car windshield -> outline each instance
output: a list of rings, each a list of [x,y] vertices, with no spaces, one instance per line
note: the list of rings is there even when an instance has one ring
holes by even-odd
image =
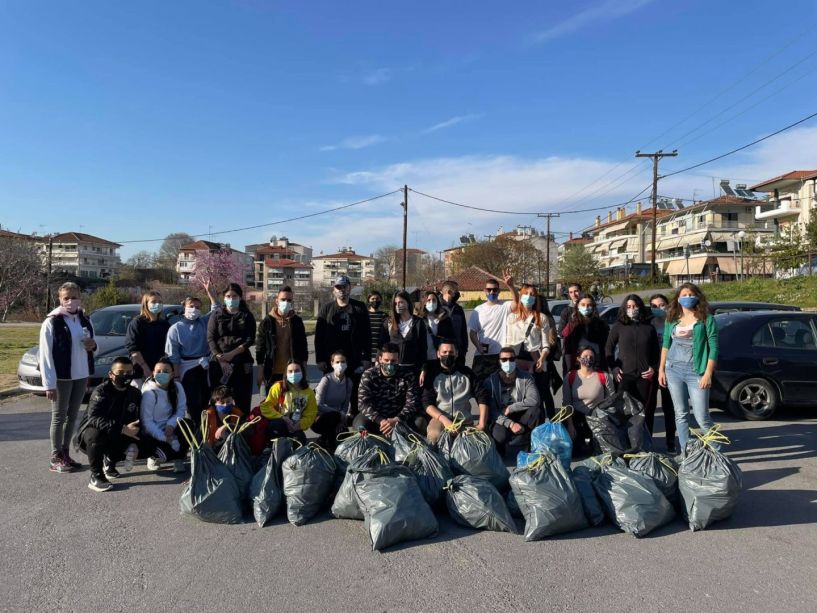
[[[553,318],[557,318],[560,316],[561,312],[567,305],[568,304],[563,303],[561,304],[557,304],[552,306],[551,309],[551,314],[555,317]]]
[[[127,309],[103,309],[95,311],[91,314],[90,319],[94,329],[94,333],[99,336],[123,336],[126,334],[129,322],[139,313],[139,306],[136,304],[133,310]]]

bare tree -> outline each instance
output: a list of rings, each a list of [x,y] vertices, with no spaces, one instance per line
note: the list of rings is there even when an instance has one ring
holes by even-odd
[[[157,258],[157,254],[144,250],[138,252],[126,260],[126,265],[130,266],[135,269],[150,269],[155,267]]]
[[[185,245],[194,242],[195,239],[189,234],[182,232],[168,234],[163,242],[155,259],[157,265],[164,268],[175,269],[179,249]]]
[[[34,306],[42,298],[44,289],[43,264],[36,243],[26,237],[0,237],[0,321],[5,322],[9,313],[13,308],[23,306]]]
[[[375,278],[380,281],[394,279],[398,274],[398,268],[403,265],[397,261],[399,247],[394,245],[389,245],[380,248],[375,251],[373,255],[375,262]]]

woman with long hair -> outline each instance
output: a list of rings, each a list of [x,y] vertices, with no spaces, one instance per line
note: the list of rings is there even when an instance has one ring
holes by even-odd
[[[660,394],[662,411],[664,418],[666,448],[669,453],[676,453],[675,436],[676,432],[674,406],[669,389],[658,385],[658,374],[657,371],[652,381],[653,385],[645,407],[648,427],[652,433],[658,397]],[[656,342],[657,352],[660,357],[667,312],[666,311],[670,301],[664,294],[657,293],[649,297],[649,305],[653,316],[651,322],[657,333]]]
[[[273,384],[266,398],[259,407],[262,416],[268,420],[267,433],[268,438],[287,437],[292,437],[306,445],[306,438],[305,431],[315,422],[318,412],[315,392],[310,388],[304,365],[292,359],[287,366],[285,378]]]
[[[443,305],[439,295],[435,291],[429,290],[423,294],[422,300],[418,302],[414,314],[421,319],[426,338],[426,356],[423,370],[424,372],[438,363],[437,351],[441,339],[450,339],[454,337],[454,331],[453,322],[448,311]],[[424,382],[421,377],[420,386]]]
[[[381,330],[380,341],[381,347],[387,343],[393,343],[399,347],[400,367],[411,369],[418,376],[427,359],[426,332],[422,319],[412,313],[412,301],[410,295],[405,291],[399,291],[393,297],[390,316],[385,320]]]
[[[693,283],[683,283],[668,307],[661,353],[659,373],[659,384],[669,388],[674,403],[677,432],[681,450],[683,454],[689,437],[689,405],[691,400],[693,414],[700,429],[706,431],[713,425],[709,412],[709,395],[719,350],[717,322],[709,312],[709,306],[704,293]]]
[[[579,299],[576,309],[571,309],[567,322],[561,330],[564,347],[564,372],[578,368],[577,351],[580,345],[591,345],[598,359],[596,366],[599,370],[607,370],[606,358],[604,351],[609,333],[609,325],[599,317],[595,300],[590,296],[585,296]]]
[[[142,379],[150,376],[157,361],[165,355],[165,348],[167,336],[170,326],[164,314],[164,307],[161,293],[154,290],[144,292],[141,301],[141,306],[139,315],[130,321],[126,332],[125,346],[129,353],[134,365],[136,379]]]

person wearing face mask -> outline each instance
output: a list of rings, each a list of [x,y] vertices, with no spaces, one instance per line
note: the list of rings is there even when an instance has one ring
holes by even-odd
[[[651,322],[652,314],[638,294],[629,294],[623,301],[618,313],[618,323],[611,328],[605,348],[607,363],[612,366],[612,375],[620,391],[626,391],[645,406],[645,414],[654,376],[657,372],[659,360],[658,341],[655,329]],[[654,414],[645,416],[651,433]]]
[[[139,451],[140,431],[139,427],[141,392],[131,384],[134,376],[133,364],[129,358],[122,356],[114,359],[107,380],[94,389],[90,397],[87,410],[74,439],[74,444],[77,449],[87,454],[90,466],[90,474],[89,489],[99,492],[108,491],[113,487],[108,478],[120,476],[115,465],[124,459],[126,472],[132,469],[134,459],[141,455]]]
[[[458,353],[458,362],[463,365],[465,364],[465,358],[469,348],[468,325],[464,310],[461,305],[457,304],[460,297],[459,286],[457,282],[452,280],[448,280],[442,285],[440,297],[442,305],[447,311],[452,322],[453,330],[453,336],[449,337],[455,341]]]
[[[62,285],[58,291],[59,305],[48,314],[41,327],[39,337],[39,368],[47,398],[51,403],[51,422],[50,431],[51,453],[49,467],[52,472],[70,472],[82,466],[69,455],[69,443],[72,437],[80,406],[86,391],[89,374],[94,371],[93,354],[96,349],[93,326],[82,310],[79,285],[70,282]]]
[[[302,318],[294,312],[292,288],[284,286],[279,289],[274,307],[259,325],[255,342],[255,355],[258,366],[257,381],[259,387],[264,386],[268,389],[273,383],[282,379],[290,359],[305,364],[308,360],[308,349],[306,332]]]
[[[435,291],[425,291],[422,300],[418,302],[414,314],[421,319],[426,338],[426,358],[420,376],[419,385],[423,387],[424,377],[423,373],[428,367],[432,367],[439,363],[438,350],[440,339],[452,339],[454,335],[453,324],[448,312],[442,305],[440,298]]]
[[[125,341],[125,346],[134,364],[137,381],[149,376],[159,358],[164,355],[167,336],[170,326],[164,314],[161,294],[156,291],[149,291],[142,295],[140,314],[131,320],[128,326]]]
[[[372,291],[367,298],[369,323],[370,323],[371,341],[371,360],[374,361],[379,349],[380,332],[387,315],[381,308],[383,301],[382,294],[378,291]]]
[[[607,370],[606,358],[604,352],[609,333],[609,325],[599,317],[594,299],[588,295],[579,299],[576,309],[572,311],[565,326],[561,328],[560,334],[563,340],[563,372],[565,373],[578,367],[578,348],[583,345],[593,346],[597,356],[597,367],[602,370]]]
[[[695,421],[703,433],[713,426],[709,411],[709,394],[718,356],[718,328],[715,319],[709,312],[709,306],[705,296],[695,284],[683,283],[668,307],[662,346],[658,380],[660,385],[669,388],[673,400],[677,433],[681,452],[685,453],[686,444],[689,439],[689,405],[691,401]]]
[[[458,362],[458,351],[454,340],[442,338],[436,351],[437,359],[434,366],[427,366],[422,392],[422,404],[429,419],[426,434],[428,442],[435,443],[445,428],[452,425],[455,415],[460,412],[465,418],[465,425],[473,425],[471,401],[476,399],[479,409],[479,419],[476,427],[480,430],[487,430],[489,409],[488,407],[489,397],[486,389],[478,384],[473,371]]]
[[[388,343],[393,343],[399,348],[400,360],[399,364],[405,370],[410,370],[418,377],[427,357],[427,336],[425,327],[422,319],[412,313],[412,303],[410,295],[405,291],[399,291],[393,297],[391,314],[384,323],[380,336],[381,345]]]
[[[483,386],[486,393],[492,426],[491,435],[503,457],[508,447],[520,450],[529,448],[531,431],[545,420],[542,402],[532,376],[526,372],[518,369],[516,362],[517,358],[514,347],[502,347],[499,353],[500,369],[483,382]]]
[[[209,359],[210,351],[207,339],[207,329],[210,318],[221,307],[210,284],[206,282],[205,287],[211,306],[207,314],[201,315],[202,302],[197,297],[189,296],[183,301],[184,313],[183,318],[171,325],[168,331],[165,347],[165,354],[174,366],[174,377],[185,388],[188,416],[194,424],[200,423],[201,411],[206,408],[210,392],[210,388],[208,372],[210,363]]]
[[[155,363],[152,376],[147,379],[141,388],[142,394],[141,400],[140,417],[144,450],[148,456],[147,463],[148,470],[159,470],[162,463],[169,460],[173,461],[175,474],[185,471],[184,461],[188,448],[185,438],[177,430],[179,421],[184,419],[186,411],[186,398],[183,386],[173,379],[173,365],[169,359],[162,357]]]
[[[243,291],[237,283],[230,283],[223,292],[224,306],[213,314],[208,323],[207,338],[210,351],[215,358],[216,373],[220,371],[221,384],[228,384],[232,388],[236,405],[245,415],[250,413],[253,382],[253,359],[250,353],[250,347],[254,345],[256,337],[256,321],[243,299]],[[211,381],[215,378],[211,372]]]
[[[596,350],[590,346],[583,345],[578,349],[577,368],[569,372],[565,379],[563,390],[563,406],[572,406],[574,410],[573,414],[568,423],[568,430],[574,440],[573,455],[578,457],[590,452],[589,442],[592,441],[592,433],[585,418],[598,403],[612,395],[615,391],[613,380],[608,374],[596,368]]]
[[[337,445],[336,437],[338,433],[344,431],[350,419],[351,396],[353,389],[352,381],[346,374],[348,367],[347,358],[343,352],[335,352],[331,357],[332,372],[325,374],[316,387],[315,393],[318,409],[318,415],[311,427],[312,431],[320,435],[319,444],[332,453]]]
[[[658,385],[658,372],[653,378],[653,385],[645,407],[645,413],[648,417],[647,424],[652,433],[653,428],[658,396],[661,398],[661,408],[664,418],[665,436],[667,451],[673,454],[677,452],[675,441],[676,432],[674,406],[669,389]],[[657,333],[657,352],[660,356],[666,319],[666,310],[670,300],[664,294],[655,294],[650,297],[650,308],[653,316],[651,322]]]
[[[207,409],[207,443],[212,447],[220,446],[220,444],[229,432],[228,428],[224,424],[224,419],[229,416],[236,416],[239,422],[245,414],[235,406],[232,389],[226,385],[220,385],[214,388],[210,397],[209,405]],[[262,451],[266,440],[265,432],[260,432],[258,444],[260,448],[256,451]],[[251,430],[251,436],[256,434],[256,430]]]
[[[372,343],[370,321],[366,305],[359,301],[351,298],[351,283],[348,277],[341,275],[333,281],[333,300],[320,308],[317,320],[314,341],[316,361],[319,369],[324,373],[330,372],[330,356],[337,351],[342,351],[347,357],[347,374],[352,380],[355,387],[352,397],[352,415],[357,413],[357,390],[363,371],[370,366]]]
[[[512,301],[504,303],[499,300],[500,288],[499,282],[495,279],[487,279],[485,286],[486,301],[475,308],[471,314],[468,323],[469,337],[476,349],[473,360],[472,368],[478,379],[482,381],[499,369],[498,353],[505,341],[507,316],[513,305]],[[506,275],[504,281],[509,287],[514,284],[511,276]]]
[[[287,367],[285,378],[272,386],[265,400],[261,403],[260,408],[261,415],[267,420],[266,431],[268,438],[291,437],[306,445],[306,439],[305,430],[309,429],[315,421],[318,411],[315,393],[309,386],[306,376],[304,366],[292,360]]]
[[[353,428],[357,430],[364,430],[390,437],[395,425],[400,421],[410,428],[421,433],[426,430],[427,421],[420,411],[420,391],[417,383],[417,379],[411,371],[399,368],[399,347],[392,343],[386,343],[378,353],[376,365],[363,372],[358,394],[358,400],[360,412],[354,419]]]

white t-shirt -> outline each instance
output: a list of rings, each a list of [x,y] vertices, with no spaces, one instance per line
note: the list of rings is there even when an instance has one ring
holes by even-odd
[[[487,302],[480,305],[471,313],[468,323],[468,329],[477,333],[480,343],[488,344],[487,354],[494,355],[499,353],[506,338],[506,324],[508,315],[513,304],[510,300],[493,305]]]

